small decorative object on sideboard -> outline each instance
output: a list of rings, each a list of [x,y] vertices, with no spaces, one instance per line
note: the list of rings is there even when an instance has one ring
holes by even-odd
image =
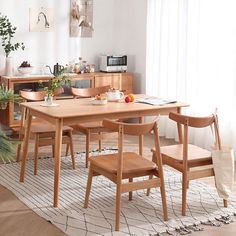
[[[16,31],[17,28],[11,24],[11,23],[7,17],[0,14],[0,29],[1,43],[3,48],[5,52],[6,58],[6,63],[5,74],[8,76],[12,76],[13,74],[13,64],[11,56],[10,58],[9,56],[12,51],[15,51],[19,49],[19,48],[23,50],[25,49],[25,47],[23,43],[12,43],[12,40]]]
[[[33,68],[27,61],[23,61],[19,67],[18,68],[19,73],[22,75],[26,76],[32,74]]]
[[[79,57],[79,61],[72,66],[73,68],[73,72],[78,74],[89,73],[94,73],[95,71],[95,65],[93,64],[88,64],[87,61],[83,60],[82,61],[82,57]]]

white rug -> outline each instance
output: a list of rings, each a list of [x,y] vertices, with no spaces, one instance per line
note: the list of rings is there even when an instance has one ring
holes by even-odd
[[[24,183],[19,183],[20,163],[12,163],[0,165],[0,184],[12,191],[17,197],[36,213],[50,222],[59,228],[68,235],[131,235],[159,235],[159,233],[177,230],[174,232],[186,233],[191,230],[199,230],[201,226],[195,227],[201,223],[218,225],[221,220],[228,224],[231,218],[227,215],[235,215],[236,211],[236,200],[234,196],[230,199],[228,208],[223,208],[222,200],[219,198],[215,189],[208,186],[199,181],[191,181],[187,196],[187,217],[181,217],[181,177],[178,173],[174,172],[169,169],[165,169],[165,176],[169,221],[163,222],[162,206],[159,189],[153,189],[151,194],[148,198],[143,191],[136,191],[133,195],[133,200],[128,202],[128,194],[123,194],[122,199],[122,205],[121,228],[120,232],[114,232],[115,218],[115,185],[103,177],[94,177],[90,197],[89,207],[86,211],[83,207],[87,176],[87,169],[84,168],[84,154],[77,154],[76,163],[76,170],[72,170],[71,159],[68,157],[62,158],[59,199],[59,208],[53,208],[53,159],[50,158],[40,159],[38,166],[38,176],[33,176],[33,160],[27,161],[26,175]]]

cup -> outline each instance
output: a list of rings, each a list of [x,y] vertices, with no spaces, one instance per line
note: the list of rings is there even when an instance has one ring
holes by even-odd
[[[120,90],[116,90],[114,89],[107,92],[107,97],[108,101],[116,101],[124,98],[124,93],[119,91]]]

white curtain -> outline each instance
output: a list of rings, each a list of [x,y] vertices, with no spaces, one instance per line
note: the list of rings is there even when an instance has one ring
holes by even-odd
[[[190,107],[185,109],[185,113],[193,115],[206,115],[214,112],[215,107],[217,107],[219,117],[221,137],[224,144],[231,145],[236,151],[236,59],[236,0],[148,0],[147,35],[147,70],[146,93],[152,95],[165,98],[170,98],[189,103]],[[194,143],[206,147],[210,145],[211,135],[211,131],[192,131],[190,139]],[[162,119],[161,124],[161,133],[168,138],[177,137],[176,132],[176,126],[167,119]]]

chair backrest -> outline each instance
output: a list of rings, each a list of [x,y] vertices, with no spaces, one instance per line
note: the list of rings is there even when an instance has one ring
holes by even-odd
[[[128,135],[137,136],[144,135],[150,133],[152,130],[154,134],[154,142],[157,155],[154,155],[154,159],[153,160],[158,166],[158,168],[161,164],[160,144],[159,140],[158,131],[158,118],[153,121],[149,123],[139,124],[134,124],[119,122],[109,120],[105,119],[104,121],[103,119],[103,126],[110,130],[114,132],[118,132],[118,158],[117,162],[118,168],[118,174],[122,176],[123,164],[123,140],[124,134]],[[140,154],[140,149],[139,152]]]
[[[178,124],[182,126],[184,126],[183,145],[183,159],[185,164],[187,163],[188,153],[188,129],[189,127],[200,128],[210,127],[212,131],[214,134],[216,148],[221,149],[221,142],[219,133],[218,118],[216,113],[209,116],[203,117],[195,117],[183,115],[176,113],[172,113],[172,111],[169,115],[169,118],[174,121]],[[182,133],[182,128],[181,131]]]
[[[20,95],[24,100],[31,101],[43,101],[46,94],[46,91],[42,90],[43,91],[28,91],[22,90],[20,91]],[[63,88],[59,88],[54,92],[54,96],[57,96],[63,93],[64,91],[64,89]]]
[[[105,119],[104,121],[103,119],[103,126],[114,132],[119,132],[119,129],[121,125],[123,128],[123,134],[131,135],[136,136],[144,135],[150,133],[153,129],[154,125],[156,121],[154,121],[150,123],[138,124],[126,123],[109,120]]]
[[[109,85],[107,86],[92,88],[73,88],[72,86],[71,91],[73,96],[76,97],[93,97],[97,95],[103,94],[107,92],[108,92],[111,87]]]
[[[22,90],[20,91],[20,95],[24,100],[31,101],[43,101],[46,94],[46,92],[44,91],[26,91]]]

